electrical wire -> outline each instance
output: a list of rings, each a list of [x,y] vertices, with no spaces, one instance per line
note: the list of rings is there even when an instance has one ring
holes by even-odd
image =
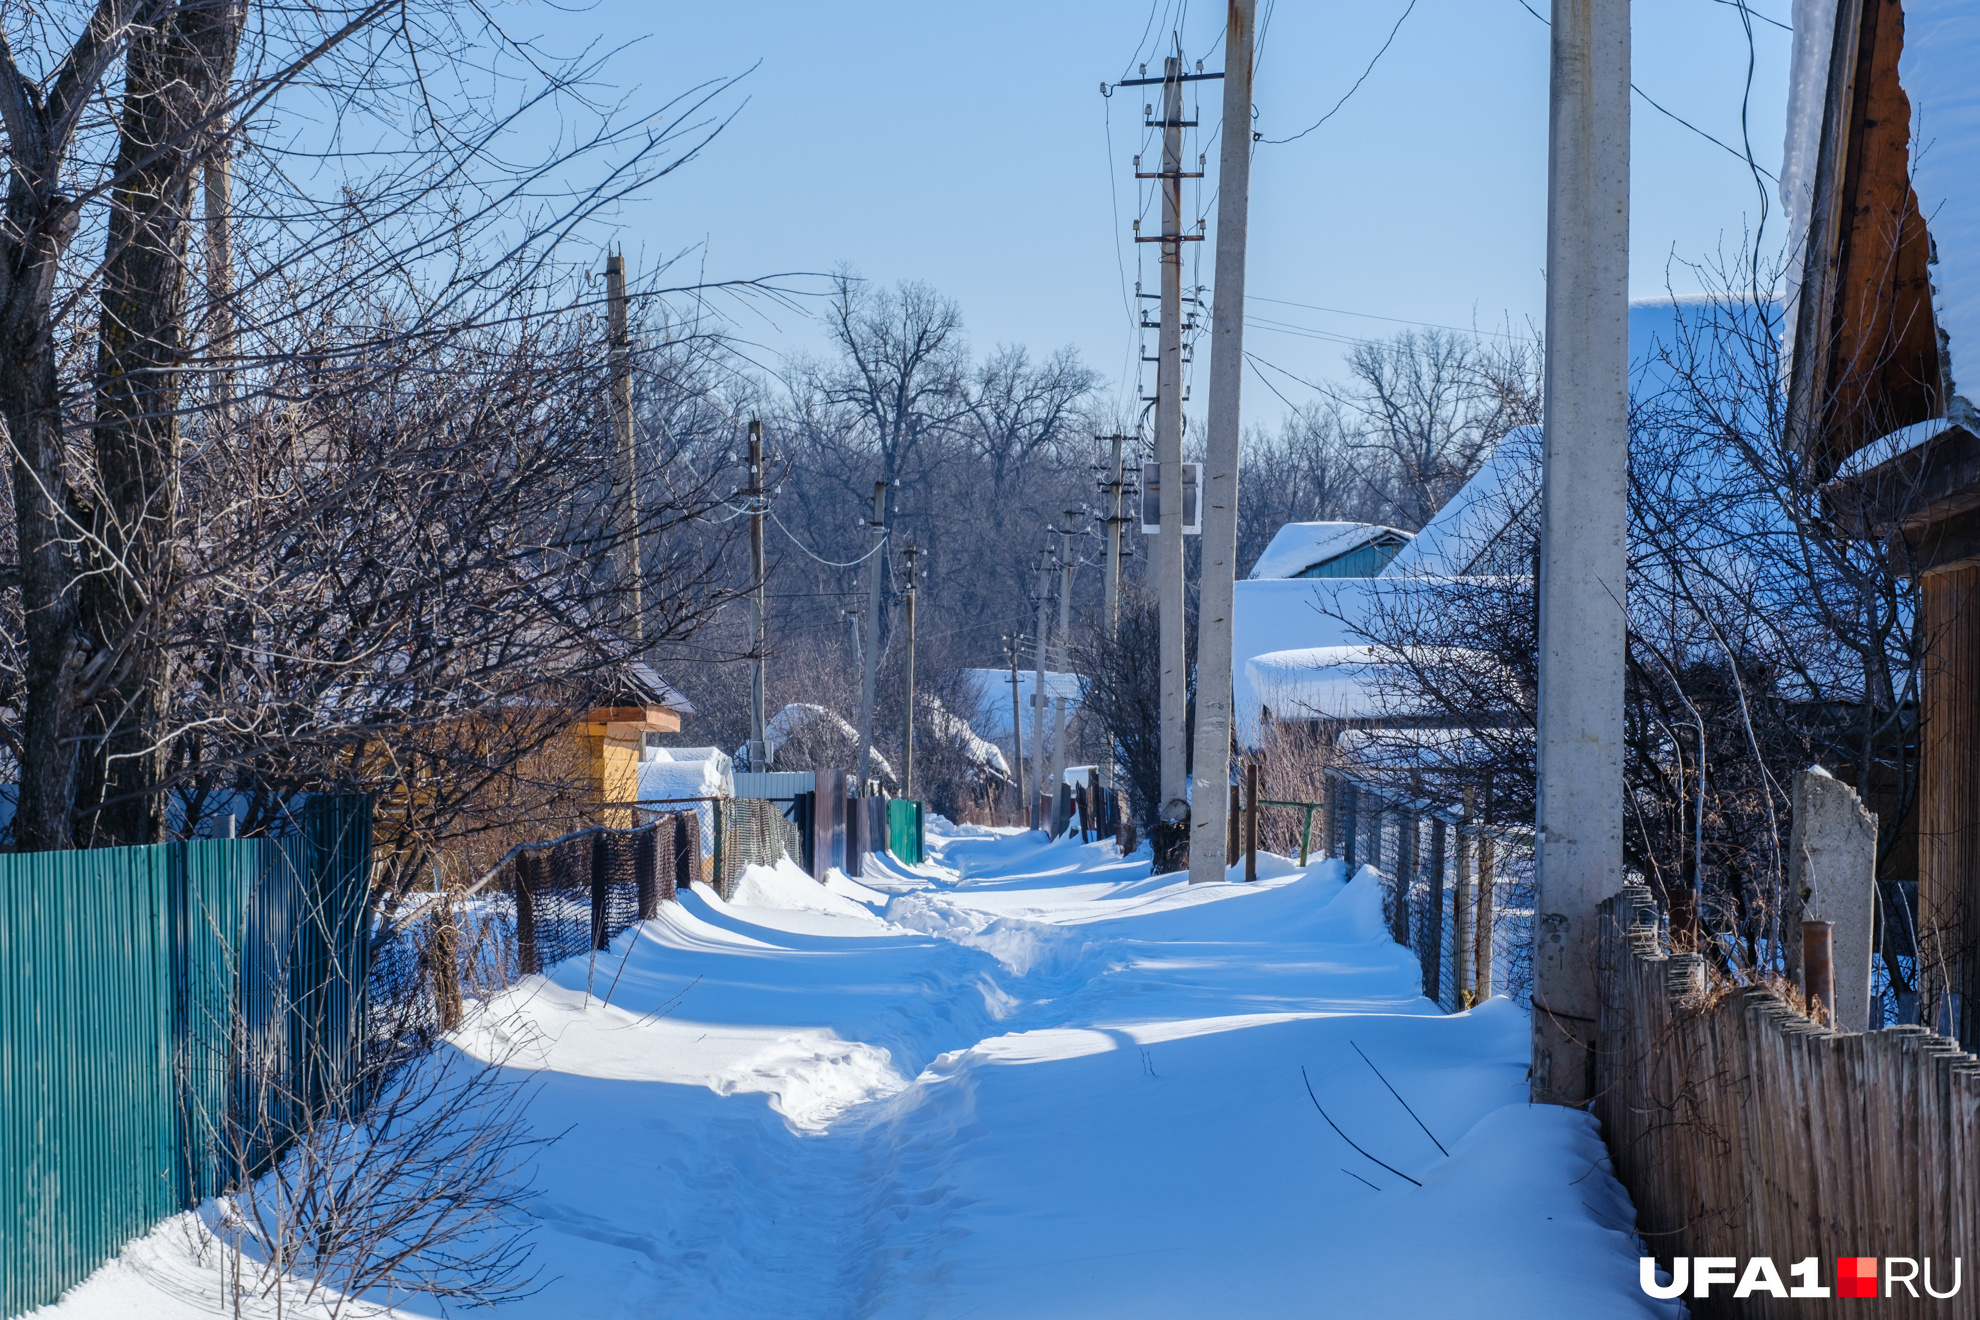
[[[768,517],[780,528],[797,548],[811,558],[828,567],[843,568],[856,566],[865,562],[885,547],[891,535],[891,530],[883,533],[872,548],[865,554],[853,560],[840,562],[827,560],[805,546],[789,528],[771,511]]]
[[[1740,151],[1658,103],[1632,81],[1629,88],[1654,109],[1748,165],[1753,170],[1779,182],[1773,173],[1758,165],[1752,156],[1749,142],[1747,152]],[[1551,27],[1551,21],[1534,9],[1528,0],[1517,0],[1521,7],[1543,25]],[[1749,70],[1748,85],[1748,97],[1751,89],[1751,70]],[[1745,13],[1744,3],[1738,6]],[[1741,119],[1744,126],[1744,109]],[[1733,0],[1721,0],[1723,4]],[[1749,45],[1750,58],[1752,53]]]
[[[1307,128],[1289,137],[1279,139],[1259,138],[1260,143],[1276,145],[1290,143],[1313,132],[1334,116],[1349,100],[1367,79],[1395,39],[1401,27],[1416,7],[1418,0],[1409,0],[1408,4],[1392,28],[1387,38],[1357,79],[1328,112]]]

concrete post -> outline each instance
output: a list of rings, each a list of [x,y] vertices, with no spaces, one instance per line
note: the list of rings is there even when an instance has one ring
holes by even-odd
[[[1187,711],[1183,521],[1181,356],[1182,204],[1182,62],[1174,56],[1165,59],[1162,112],[1160,319],[1154,448],[1159,475],[1159,533],[1156,538],[1160,683],[1160,819],[1172,825],[1187,820],[1185,731]],[[1156,843],[1156,869],[1163,870],[1164,849],[1185,840],[1173,839]]]
[[[1628,276],[1630,12],[1629,0],[1555,0],[1552,5],[1543,480],[1540,561],[1537,859],[1531,1100],[1579,1107],[1591,1098],[1597,1009],[1598,903],[1621,888],[1623,812],[1622,781],[1628,426]]]
[[[870,755],[873,736],[874,709],[879,653],[879,620],[885,557],[885,502],[888,491],[888,482],[875,481],[871,527],[874,539],[869,594],[867,603],[859,735],[859,748],[854,792],[863,797],[870,772]]]
[[[1782,928],[1791,932],[1804,922],[1825,922],[1833,927],[1832,943],[1834,1024],[1842,1031],[1860,1032],[1868,1029],[1872,961],[1878,821],[1862,805],[1855,791],[1816,765],[1797,773],[1793,791],[1793,815],[1788,859],[1789,905]],[[1786,973],[1790,981],[1801,980],[1801,942],[1790,939],[1783,941],[1789,961]]]
[[[1048,549],[1041,554],[1038,582],[1038,615],[1034,642],[1035,670],[1034,688],[1031,697],[1031,733],[1033,745],[1033,770],[1029,822],[1031,828],[1049,828],[1049,821],[1040,818],[1039,802],[1044,791],[1047,770],[1044,728],[1046,669],[1046,650],[1052,583],[1050,567],[1051,555]]]
[[[1249,174],[1252,153],[1251,118],[1255,0],[1229,0],[1220,155],[1207,440],[1202,495],[1204,504],[1199,596],[1196,707],[1192,777],[1190,881],[1197,884],[1225,878],[1218,854],[1225,831],[1222,786],[1229,782],[1233,723],[1233,620],[1243,361],[1244,288]]]

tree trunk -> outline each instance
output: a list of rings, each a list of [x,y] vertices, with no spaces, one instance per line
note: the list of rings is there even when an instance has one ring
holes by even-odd
[[[162,786],[169,747],[171,651],[161,642],[175,603],[183,364],[187,356],[188,254],[194,177],[216,149],[244,10],[237,0],[186,0],[162,24],[134,35],[128,55],[119,151],[102,280],[93,437],[100,490],[94,521],[96,562],[83,598],[84,628],[107,660],[84,723],[86,755],[76,803],[75,838],[98,846],[162,842],[166,826]]]

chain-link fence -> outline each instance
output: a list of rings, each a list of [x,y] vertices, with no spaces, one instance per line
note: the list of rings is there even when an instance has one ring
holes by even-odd
[[[436,894],[381,935],[375,944],[369,986],[371,1049],[404,1058],[428,1048],[436,1034],[458,1025],[466,1002],[486,999],[529,975],[581,954],[603,949],[635,922],[650,917],[683,886],[704,878],[697,820],[691,812],[662,814],[647,824],[632,829],[592,828],[547,843],[518,847],[466,894]]]
[[[1530,1003],[1533,883],[1531,834],[1482,825],[1454,811],[1393,794],[1339,772],[1329,772],[1324,808],[1326,852],[1345,861],[1351,874],[1361,865],[1373,866],[1385,878],[1385,913],[1393,939],[1418,955],[1426,995],[1451,1012],[1496,993]]]
[[[718,840],[714,857],[715,887],[725,902],[732,898],[743,869],[750,865],[772,865],[784,858],[802,866],[804,851],[800,827],[787,817],[777,801],[746,797],[717,803]]]

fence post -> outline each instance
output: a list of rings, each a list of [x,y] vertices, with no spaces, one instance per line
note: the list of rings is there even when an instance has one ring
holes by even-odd
[[[1259,769],[1255,759],[1246,762],[1245,773],[1246,781],[1244,818],[1245,840],[1245,879],[1247,883],[1256,882],[1257,875]]]
[[[659,902],[660,836],[664,822],[663,818],[650,823],[635,839],[633,858],[634,879],[637,896],[637,920],[644,921],[656,917]]]
[[[1466,786],[1463,796],[1462,814],[1456,831],[1453,934],[1454,942],[1453,960],[1456,992],[1460,1010],[1478,1002],[1473,948],[1476,919],[1476,901],[1473,883],[1472,868],[1475,841],[1472,822],[1473,810],[1473,790]]]
[[[1230,787],[1230,804],[1227,819],[1227,837],[1226,862],[1227,866],[1236,866],[1241,854],[1241,835],[1242,793],[1240,785],[1234,782]]]
[[[713,836],[711,857],[712,869],[711,887],[726,900],[728,895],[724,892],[726,879],[725,860],[725,825],[721,799],[717,798],[712,801],[712,832]]]
[[[1478,861],[1477,898],[1474,926],[1474,950],[1473,965],[1476,998],[1481,1002],[1493,994],[1495,844],[1491,836],[1481,830],[1477,837]]]
[[[1398,810],[1396,814],[1397,824],[1397,842],[1392,884],[1396,901],[1392,917],[1392,933],[1397,943],[1417,952],[1411,922],[1416,864],[1415,850],[1416,822],[1406,813]],[[1378,814],[1376,828],[1379,836],[1380,827]],[[1376,847],[1376,857],[1380,856],[1379,842]]]
[[[1359,791],[1356,786],[1343,779],[1337,781],[1343,809],[1341,815],[1342,836],[1343,844],[1342,853],[1350,881],[1357,868]]]
[[[1428,945],[1425,952],[1426,992],[1433,1001],[1442,1006],[1443,938],[1445,917],[1444,886],[1446,864],[1447,824],[1443,819],[1433,817],[1431,825],[1431,854],[1429,870],[1429,918]],[[1454,937],[1452,951],[1455,960],[1457,942]],[[1456,974],[1453,967],[1453,984],[1455,997]]]
[[[525,850],[515,858],[515,897],[518,958],[521,976],[540,972],[537,954],[533,894],[539,862],[535,854]]]
[[[1836,1022],[1835,1006],[1836,984],[1832,952],[1834,923],[1829,921],[1803,920],[1802,925],[1803,992],[1809,1003],[1810,1016],[1825,1026],[1834,1026]]]
[[[697,813],[691,811],[674,813],[674,837],[673,898],[689,891],[698,869],[699,853],[699,825]]]
[[[590,860],[591,947],[594,951],[608,948],[608,881],[609,863],[607,836],[601,833],[593,836]]]
[[[435,906],[428,952],[428,971],[433,989],[439,1028],[449,1032],[459,1025],[462,1015],[462,1001],[459,971],[459,934],[454,906],[450,896],[443,893]]]

